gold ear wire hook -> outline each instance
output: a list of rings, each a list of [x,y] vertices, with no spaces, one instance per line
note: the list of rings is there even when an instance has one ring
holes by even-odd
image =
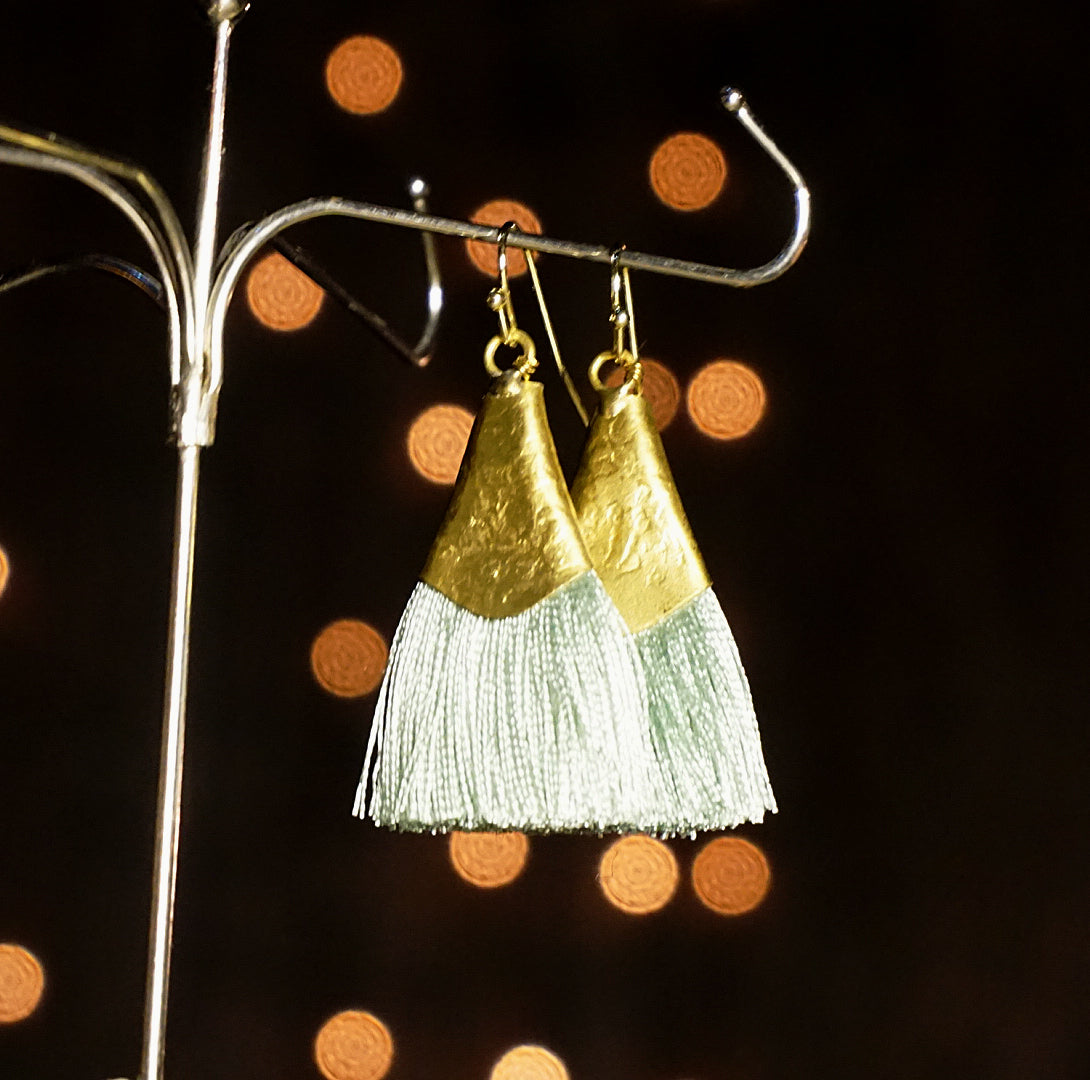
[[[627,312],[622,305],[622,268],[620,264],[620,257],[625,245],[621,245],[610,252],[610,289],[611,309],[610,320],[613,330],[613,351],[617,363],[620,364],[624,350],[624,335],[628,322]]]
[[[518,228],[516,221],[508,221],[502,226],[497,244],[497,258],[499,283],[488,295],[487,302],[489,307],[496,312],[499,318],[502,338],[505,344],[513,344],[512,339],[518,328],[510,293],[508,274],[507,242],[511,231]]]
[[[519,351],[512,368],[524,378],[528,378],[537,367],[536,350],[533,342],[529,335],[518,327],[514,312],[508,280],[507,241],[511,230],[518,227],[516,222],[510,221],[502,226],[498,241],[498,268],[499,284],[488,293],[487,302],[489,308],[497,313],[500,325],[500,333],[492,338],[487,344],[484,357],[485,369],[494,377],[500,376],[503,371],[495,364],[495,356],[500,344]]]
[[[521,348],[525,355],[529,348],[530,366],[515,364],[524,372],[533,371],[536,366],[533,344],[528,335],[517,327],[509,285],[507,247],[511,231],[520,231],[516,222],[510,221],[502,226],[497,243],[499,285],[489,293],[487,305],[499,315],[501,333],[490,342],[486,350],[485,363],[487,370],[494,375],[500,373],[493,360],[500,344]],[[574,384],[562,361],[533,256],[525,252],[527,267],[557,368],[575,408],[585,427],[589,424],[588,416]]]
[[[528,251],[525,254],[528,271],[551,348],[556,366],[571,400],[584,426],[589,426],[589,418],[574,382],[562,360],[536,267],[536,257]]]
[[[613,334],[613,346],[611,350],[598,354],[590,365],[588,376],[595,389],[601,392],[605,387],[600,378],[600,369],[605,363],[611,362],[624,371],[624,386],[630,392],[639,392],[642,385],[642,367],[639,361],[629,268],[621,264],[621,258],[626,246],[622,244],[610,251],[610,318]],[[627,331],[628,347],[624,346]]]
[[[610,252],[611,280],[611,321],[614,333],[614,353],[622,359],[625,353],[630,354],[630,361],[625,365],[638,364],[639,359],[632,292],[629,268],[619,262],[627,245],[621,244]],[[627,350],[624,345],[624,335],[627,328],[629,344]]]

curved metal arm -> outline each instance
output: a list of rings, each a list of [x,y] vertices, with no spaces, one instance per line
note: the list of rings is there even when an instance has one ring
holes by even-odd
[[[0,124],[0,141],[53,158],[88,167],[135,186],[147,199],[154,213],[150,215],[141,207],[148,220],[156,222],[162,237],[164,249],[170,252],[176,272],[175,285],[182,297],[187,312],[192,309],[191,293],[193,273],[192,260],[184,231],[171,204],[159,184],[140,166],[121,159],[108,156],[52,133],[41,135]]]
[[[88,164],[36,150],[0,144],[0,162],[66,175],[81,182],[102,195],[125,214],[138,230],[152,252],[159,270],[169,319],[169,338],[172,386],[180,385],[188,316],[184,319],[176,287],[177,269],[171,258],[168,246],[156,222],[134,196],[120,184]],[[0,136],[8,129],[0,129]]]
[[[88,254],[50,264],[36,263],[12,271],[0,272],[0,293],[11,291],[34,281],[83,269],[98,270],[120,278],[132,284],[160,307],[166,307],[162,284],[153,275],[126,261],[108,255]]]
[[[396,354],[411,365],[419,368],[427,365],[437,332],[444,301],[444,292],[436,255],[434,238],[430,232],[421,232],[427,283],[425,322],[416,343],[411,345],[379,315],[366,306],[302,248],[279,236],[272,239],[271,246],[308,277],[380,339]],[[424,180],[415,177],[408,186],[415,210],[427,212],[428,186]],[[221,255],[221,263],[253,225],[252,221],[231,235]]]
[[[209,393],[216,396],[222,381],[222,335],[226,309],[243,270],[254,254],[280,232],[299,222],[325,216],[343,216],[499,244],[503,229],[335,197],[305,199],[274,212],[249,229],[243,237],[233,237],[210,294],[205,343],[209,364]],[[810,195],[800,174],[755,120],[740,92],[727,88],[722,93],[723,107],[736,116],[787,176],[794,189],[795,220],[791,238],[776,257],[756,269],[739,270],[625,250],[618,261],[621,266],[737,287],[751,287],[776,279],[796,261],[808,238],[810,223]],[[509,245],[525,249],[609,264],[614,247],[605,245],[590,245],[555,239],[536,234],[517,232],[506,237]]]
[[[746,287],[762,284],[778,277],[792,266],[804,249],[809,235],[811,216],[811,201],[809,191],[801,174],[763,129],[750,110],[741,91],[730,87],[724,87],[720,93],[720,100],[725,110],[736,116],[750,134],[786,175],[794,188],[795,220],[792,235],[779,254],[763,266],[747,271],[724,271],[731,276],[730,280],[722,279],[723,283]],[[622,252],[618,265],[637,269],[640,265],[632,261],[630,254]]]
[[[418,366],[427,365],[437,332],[444,301],[444,292],[437,259],[433,234],[425,230],[422,234],[422,241],[428,285],[426,321],[419,338],[412,350],[412,355]],[[426,213],[428,209],[427,201],[430,190],[426,180],[417,176],[409,182],[409,191],[415,211]]]

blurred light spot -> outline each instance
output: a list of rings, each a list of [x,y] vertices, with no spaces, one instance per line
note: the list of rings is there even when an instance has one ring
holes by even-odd
[[[770,887],[771,875],[769,864],[763,852],[753,843],[738,837],[722,837],[710,841],[695,858],[692,869],[692,879],[695,892],[702,903],[711,910],[721,915],[739,915],[751,911],[763,901]]]
[[[605,852],[600,865],[600,883],[607,900],[621,910],[631,914],[647,914],[661,909],[673,896],[679,880],[678,865],[672,851],[662,842],[645,835],[631,835],[618,840]]]
[[[0,596],[4,592],[9,578],[10,570],[10,565],[8,557],[4,549],[0,546]]]
[[[319,1069],[327,1080],[379,1080],[389,1071],[394,1055],[393,1041],[388,1028],[377,1018],[368,1012],[351,1010],[339,1013],[330,1018],[319,1031],[315,1041],[314,1056]]]
[[[449,485],[455,483],[473,424],[474,418],[469,411],[459,406],[443,404],[430,407],[420,414],[412,424],[407,435],[407,450],[411,463],[422,476],[435,483]]]
[[[44,974],[41,965],[35,956],[19,945],[0,943],[0,1023],[12,1023],[25,1019],[37,1008],[42,995],[44,984]]]
[[[341,619],[326,626],[316,637],[311,648],[310,661],[314,676],[323,689],[339,697],[352,698],[366,695],[377,687],[382,678],[388,655],[387,646],[382,636],[370,624],[354,619]]]
[[[705,434],[716,439],[732,439],[741,437],[752,431],[764,414],[766,406],[766,393],[760,377],[750,368],[739,362],[731,360],[716,360],[703,367],[689,385],[687,399],[689,413],[696,427]]]
[[[490,1074],[490,1080],[569,1080],[569,1073],[562,1060],[541,1046],[533,1045],[522,1045],[510,1050],[497,1061]]]
[[[341,108],[356,114],[374,114],[387,108],[397,96],[403,80],[402,64],[398,52],[380,38],[359,35],[347,38],[334,48],[327,59],[325,70],[326,86],[333,99]]]
[[[643,394],[651,410],[656,427],[660,431],[664,430],[675,417],[680,401],[680,387],[678,381],[668,367],[658,361],[640,356],[640,361],[643,371]],[[619,386],[623,378],[622,369],[614,368],[605,379],[608,386]]]
[[[280,331],[298,330],[306,326],[318,315],[325,292],[301,271],[279,253],[272,253],[261,260],[254,266],[248,277],[246,291],[249,307],[256,318],[268,328]]]
[[[481,888],[492,888],[509,884],[520,875],[526,864],[529,851],[529,841],[522,832],[489,833],[485,832],[454,832],[450,834],[449,849],[451,862],[458,875],[467,882]]]
[[[661,201],[672,208],[685,211],[699,210],[711,204],[723,189],[727,175],[727,164],[721,151],[713,141],[699,133],[683,132],[667,138],[655,149],[650,162],[650,180],[652,188]]]
[[[533,210],[521,203],[513,200],[500,198],[489,201],[478,208],[470,217],[470,221],[477,224],[499,227],[510,221],[515,221],[522,232],[542,234],[542,224]],[[483,273],[492,277],[497,277],[497,246],[483,241],[466,241],[466,250],[471,262]],[[518,248],[508,247],[508,271],[510,278],[526,273],[525,255]]]

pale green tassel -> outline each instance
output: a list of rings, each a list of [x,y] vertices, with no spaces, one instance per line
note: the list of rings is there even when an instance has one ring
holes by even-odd
[[[629,831],[656,827],[665,798],[649,736],[646,695],[634,642],[593,571],[580,575],[519,615],[490,619],[467,611],[424,582],[417,584],[396,633],[379,698],[354,812],[379,824],[403,830]],[[371,800],[365,801],[369,778],[372,784]]]
[[[647,685],[652,742],[675,796],[654,827],[663,834],[731,828],[745,821],[760,822],[766,810],[775,812],[776,805],[763,758],[759,732],[748,684],[730,629],[714,591],[709,588],[653,626],[634,635]]]

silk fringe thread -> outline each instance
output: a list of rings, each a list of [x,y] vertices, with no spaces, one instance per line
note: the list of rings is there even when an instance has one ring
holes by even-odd
[[[648,695],[651,737],[671,799],[662,818],[652,825],[662,835],[730,828],[746,821],[761,822],[766,811],[776,812],[776,804],[768,777],[750,690],[732,634],[715,592],[710,588],[634,638],[642,664]]]
[[[380,825],[406,831],[487,830],[558,831],[646,831],[660,828],[667,796],[651,742],[646,693],[635,643],[597,575],[590,570],[518,615],[494,619],[473,614],[422,581],[416,585],[396,632],[378,702],[353,812]]]

